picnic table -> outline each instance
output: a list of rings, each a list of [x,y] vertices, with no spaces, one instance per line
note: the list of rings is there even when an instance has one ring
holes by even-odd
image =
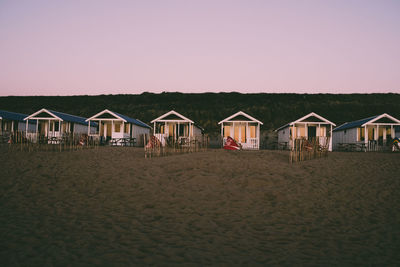
[[[366,147],[365,143],[338,143],[338,150],[343,151],[366,151]]]
[[[117,145],[124,146],[134,146],[136,143],[136,138],[112,138],[110,141],[110,145],[113,146],[119,146]]]

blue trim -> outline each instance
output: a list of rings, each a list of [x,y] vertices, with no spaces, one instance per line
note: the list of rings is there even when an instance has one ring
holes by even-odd
[[[10,120],[14,121],[25,122],[24,119],[29,115],[19,113],[2,110],[0,110],[0,117],[2,117],[4,119]],[[29,123],[34,124],[36,124],[36,121],[29,121]]]
[[[336,131],[346,130],[347,129],[359,127],[364,124],[378,117],[380,115],[375,115],[377,116],[371,116],[373,117],[366,118],[351,122],[347,122],[332,130],[335,132]]]
[[[118,113],[113,111],[110,112],[112,112],[118,116],[122,118],[128,122],[145,128],[150,128],[148,129],[152,128],[148,125],[136,119],[132,118],[129,117]]]
[[[86,120],[86,118],[69,114],[64,113],[56,111],[51,110],[47,110],[63,120],[64,121],[66,121],[80,124],[88,126],[88,122],[84,121]],[[93,122],[91,122],[90,125],[93,126],[97,126],[97,123]]]

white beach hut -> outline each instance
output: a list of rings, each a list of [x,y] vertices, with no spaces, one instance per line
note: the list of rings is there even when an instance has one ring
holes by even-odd
[[[30,138],[35,139],[39,136],[43,136],[49,138],[60,138],[66,134],[86,134],[87,132],[88,124],[83,117],[68,114],[44,108],[24,118],[24,120],[26,123],[26,127],[27,137]],[[31,132],[29,129],[29,122],[36,121],[36,126],[35,130]],[[96,128],[97,124],[94,123],[90,125],[93,132]]]
[[[161,141],[162,145],[165,145],[165,139],[171,139],[180,143],[186,143],[197,138],[199,141],[203,134],[203,129],[197,125],[193,121],[179,113],[173,110],[170,111],[151,121],[153,125],[153,134]]]
[[[90,131],[90,128],[88,126],[88,135],[100,138],[106,140],[110,140],[112,144],[119,145],[128,145],[126,144],[134,145],[138,145],[142,139],[144,134],[149,134],[151,127],[148,125],[137,119],[131,118],[125,115],[120,114],[116,112],[106,109],[87,119],[86,122],[96,122],[98,126],[95,131]]]
[[[396,127],[400,127],[400,120],[386,113],[378,115],[355,121],[344,123],[333,130],[333,149],[340,149],[344,148],[353,150],[356,149],[370,151],[378,150],[386,146],[390,146],[391,140],[396,137]]]
[[[320,137],[331,137],[332,130],[335,125],[334,123],[319,115],[313,112],[308,114],[275,130],[278,134],[278,143],[281,147],[285,147],[288,149],[293,149],[293,144],[295,139],[305,139],[309,140],[313,138]],[[320,143],[325,146],[328,145],[328,150],[332,152],[332,138],[329,139],[329,144],[324,143],[328,140],[328,138],[319,138]]]
[[[259,149],[260,145],[260,125],[264,125],[262,122],[247,114],[241,111],[240,111],[226,118],[218,123],[221,125],[221,134],[223,141],[223,146],[224,146],[228,136],[232,137],[237,142],[242,145],[242,149]]]

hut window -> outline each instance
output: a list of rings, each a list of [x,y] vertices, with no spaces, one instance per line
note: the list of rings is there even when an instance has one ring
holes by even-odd
[[[224,125],[224,129],[223,127],[224,133],[224,137],[226,137],[230,136],[230,126],[228,125]]]
[[[298,130],[297,136],[301,137],[305,137],[305,126],[301,127],[297,127],[297,132]]]
[[[383,138],[383,129],[384,131],[383,127],[379,127],[379,138]]]
[[[54,124],[55,124],[54,128],[55,127],[54,131],[59,131],[59,123],[57,120]]]
[[[118,133],[121,131],[121,124],[119,123],[115,123],[114,126],[114,131]]]
[[[364,141],[365,139],[365,135],[364,128],[360,128],[362,127],[358,128],[358,141]]]
[[[370,127],[368,129],[368,138],[369,142],[371,140],[375,140],[375,129]]]
[[[50,122],[50,125],[49,130],[52,131],[53,131],[53,122]]]
[[[129,133],[129,125],[131,124],[126,123],[124,127],[124,133]]]
[[[256,126],[252,125],[250,127],[249,125],[250,131],[250,138],[256,138]]]
[[[169,132],[169,136],[176,136],[174,125],[175,124],[169,124],[169,130],[168,128]]]
[[[328,135],[326,133],[327,131],[326,132],[327,128],[325,127],[320,127],[320,131],[319,136],[324,137]]]

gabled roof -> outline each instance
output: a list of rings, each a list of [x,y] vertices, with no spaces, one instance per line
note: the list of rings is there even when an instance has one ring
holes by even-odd
[[[24,118],[28,115],[24,114],[13,112],[2,110],[0,110],[0,119],[4,119],[17,121],[24,122]]]
[[[194,124],[194,122],[193,121],[189,119],[177,112],[173,110],[172,110],[168,112],[155,119],[150,122],[153,123],[157,121],[182,121],[189,122]],[[174,120],[163,119],[169,116],[171,115],[174,115],[180,118],[180,120],[172,119]]]
[[[117,119],[143,127],[147,128],[151,128],[150,126],[137,119],[131,118],[125,115],[120,114],[116,112],[111,111],[107,109],[104,110],[91,117],[87,119],[86,118],[86,122],[93,120],[105,113],[111,114],[113,116]]]
[[[334,126],[336,126],[336,124],[313,112],[310,113],[292,122],[286,124],[282,126],[275,130],[276,131],[278,131],[294,124],[297,123],[304,121],[309,118],[311,117],[315,117],[322,121],[322,122],[323,123],[330,124]],[[317,122],[320,123],[321,123],[321,122]]]
[[[218,123],[219,124],[224,123],[222,122],[227,122],[232,121],[232,119],[239,116],[243,116],[247,118],[251,121],[260,123],[262,126],[263,124],[262,122],[247,114],[242,111],[240,111],[226,118]]]
[[[64,121],[76,123],[84,125],[88,125],[88,124],[85,120],[87,119],[86,118],[69,114],[56,111],[50,110],[44,108],[24,118],[24,120],[35,118],[36,115],[43,113],[43,112],[48,114],[54,118],[59,120]],[[96,123],[92,123],[94,124],[90,124],[93,126],[97,125]]]
[[[362,127],[370,123],[373,123],[378,120],[385,117],[386,118],[388,118],[400,124],[400,121],[393,117],[388,114],[384,113],[384,114],[374,116],[366,118],[351,122],[347,122],[334,129],[333,131],[339,131],[354,128],[358,127]]]

